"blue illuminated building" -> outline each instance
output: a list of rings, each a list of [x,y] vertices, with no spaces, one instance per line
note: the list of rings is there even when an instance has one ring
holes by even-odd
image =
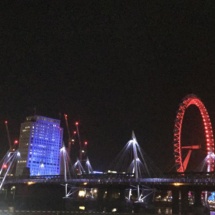
[[[19,143],[19,150],[21,154],[21,159],[18,161],[16,169],[16,176],[19,176],[25,174],[27,169],[28,174],[30,171],[30,176],[43,175],[60,175],[60,163],[61,165],[60,156],[60,149],[62,146],[62,138],[63,130],[60,126],[60,120],[50,118],[42,116],[35,116],[31,116],[27,117],[25,122],[21,124]]]

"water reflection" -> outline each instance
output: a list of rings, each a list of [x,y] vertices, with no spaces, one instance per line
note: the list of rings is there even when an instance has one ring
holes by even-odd
[[[157,214],[168,215],[175,215],[173,214],[172,213],[172,208],[168,207],[166,208],[158,208],[157,210]],[[210,211],[210,215],[215,215],[215,211]],[[190,215],[194,215],[197,213],[190,213],[192,212],[188,213]],[[180,212],[176,215],[183,215],[185,215]],[[198,214],[199,215],[201,215],[200,211]],[[204,215],[204,214],[205,213],[201,214]]]
[[[169,215],[172,214],[172,208],[159,208],[158,210],[158,214],[165,214]]]

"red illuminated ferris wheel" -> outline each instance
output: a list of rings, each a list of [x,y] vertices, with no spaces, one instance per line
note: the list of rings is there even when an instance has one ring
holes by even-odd
[[[202,119],[204,127],[204,131],[206,142],[206,151],[207,155],[206,159],[207,165],[207,172],[211,172],[214,171],[214,143],[213,132],[211,122],[207,111],[204,105],[200,99],[195,95],[194,94],[190,94],[184,98],[179,106],[176,117],[175,121],[174,130],[174,141],[173,139],[174,147],[174,154],[177,171],[178,172],[185,172],[192,152],[193,150],[197,150],[201,148],[201,145],[192,145],[182,146],[181,141],[182,124],[184,116],[186,110],[190,105],[194,105],[199,109]]]

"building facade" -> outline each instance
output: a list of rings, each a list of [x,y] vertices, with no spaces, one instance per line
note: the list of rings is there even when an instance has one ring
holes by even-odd
[[[59,175],[60,173],[61,160],[60,151],[62,144],[63,129],[60,126],[60,120],[50,118],[42,116],[36,116],[30,116],[26,118],[26,121],[21,124],[20,132],[19,145],[19,149],[21,156],[17,163],[16,170],[16,176],[20,176],[26,173],[26,169],[30,176],[55,175]]]

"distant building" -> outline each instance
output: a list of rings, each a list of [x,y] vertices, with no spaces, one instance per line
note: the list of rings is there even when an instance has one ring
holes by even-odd
[[[21,124],[19,143],[19,150],[21,154],[20,160],[18,160],[16,170],[16,177],[25,174],[30,174],[30,176],[43,175],[60,175],[60,167],[61,163],[60,154],[60,149],[62,146],[62,138],[63,130],[60,126],[60,120],[49,118],[43,116],[39,116],[30,116],[26,118],[26,121]]]

